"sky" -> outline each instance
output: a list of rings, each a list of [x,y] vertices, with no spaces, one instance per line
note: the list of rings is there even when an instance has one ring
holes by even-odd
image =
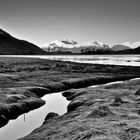
[[[111,45],[115,44],[119,44],[128,41],[140,41],[140,0],[0,0],[0,27],[12,35],[20,39],[23,39],[31,42],[41,47],[44,44],[51,42],[58,39],[66,39],[75,40],[80,43],[93,41],[97,41],[105,43]]]

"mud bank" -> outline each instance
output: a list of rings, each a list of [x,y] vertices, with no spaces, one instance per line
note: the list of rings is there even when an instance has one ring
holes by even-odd
[[[1,128],[0,131],[0,140],[17,140],[17,139],[25,136],[32,132],[32,131],[40,126],[44,121],[44,119],[49,112],[55,112],[61,115],[67,112],[67,106],[69,102],[70,101],[67,101],[65,97],[63,97],[61,93],[57,92],[59,93],[52,94],[48,94],[42,97],[42,99],[47,103],[41,107],[37,109],[35,109],[29,112],[24,115],[19,116],[18,118],[14,120],[10,120],[7,125]]]
[[[134,139],[138,140],[140,137],[140,109],[139,111],[140,106],[139,101],[140,103],[140,81],[138,78],[137,80],[127,81],[120,83],[109,85],[104,86],[104,85],[94,88],[73,89],[68,91],[63,92],[62,95],[66,97],[67,99],[71,101],[67,108],[67,113],[61,116],[55,113],[48,114],[41,127],[40,127],[35,130],[29,135],[25,137],[19,140],[37,140],[38,138],[41,140],[55,140],[53,139],[60,140],[64,139],[71,140],[80,140],[84,139],[103,140],[107,139],[108,140],[123,140],[123,139],[127,140]]]
[[[0,73],[0,126],[4,126],[8,121],[9,119],[13,119],[20,115],[29,111],[38,108],[46,103],[40,98],[46,94],[68,90],[74,88],[82,88],[87,87],[93,85],[105,84],[105,83],[131,79],[134,78],[140,77],[140,67],[118,66],[112,65],[82,64],[71,62],[52,61],[46,60],[27,58],[4,58],[6,57],[0,59],[0,68],[1,66]],[[17,109],[19,111],[13,111]],[[67,97],[70,98],[72,97]],[[52,116],[54,115],[49,115]]]
[[[8,89],[7,91],[3,91],[8,93],[6,94],[2,94],[0,95],[2,102],[0,102],[0,127],[1,127],[7,124],[9,120],[14,119],[16,119],[18,116],[28,112],[31,110],[36,109],[40,107],[45,104],[45,101],[44,101],[36,96],[37,95],[32,95],[34,94],[28,91],[16,89]]]
[[[78,78],[66,80],[65,81],[55,82],[53,84],[44,86],[45,87],[30,87],[14,88],[10,88],[4,91],[5,93],[6,94],[1,94],[1,100],[5,98],[5,102],[7,103],[1,103],[0,106],[0,127],[1,127],[7,124],[10,119],[16,119],[18,116],[28,112],[34,109],[36,109],[40,107],[45,104],[45,100],[44,102],[40,97],[45,96],[43,95],[55,92],[58,92],[66,90],[73,88],[81,88],[93,85],[104,84],[110,82],[125,80],[127,80],[135,77],[131,76],[125,76],[117,77],[113,76],[115,77],[101,78],[78,79]]]

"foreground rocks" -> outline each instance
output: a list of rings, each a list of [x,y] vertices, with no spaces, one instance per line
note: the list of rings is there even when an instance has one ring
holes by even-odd
[[[126,81],[121,83],[108,85],[104,85],[97,87],[93,88],[73,89],[62,93],[62,95],[71,101],[67,108],[67,113],[61,116],[55,113],[49,113],[41,126],[35,130],[29,135],[19,140],[37,140],[38,138],[41,140],[82,140],[86,140],[90,139],[95,140],[138,140],[140,139],[140,99],[139,95],[140,87],[140,80],[132,80],[130,81]]]

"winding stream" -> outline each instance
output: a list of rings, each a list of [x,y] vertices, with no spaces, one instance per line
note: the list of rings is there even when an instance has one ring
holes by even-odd
[[[8,124],[0,129],[0,140],[15,140],[24,136],[32,132],[34,129],[39,127],[43,122],[46,116],[49,112],[54,112],[59,114],[60,115],[64,114],[67,110],[67,106],[69,102],[70,101],[67,101],[65,97],[62,96],[61,93],[57,93],[53,94],[49,94],[42,97],[42,99],[46,101],[46,104],[43,106],[30,112],[25,114],[25,118],[24,119],[24,115],[19,116],[16,120],[10,120]]]
[[[46,101],[46,104],[43,106],[30,112],[25,114],[25,116],[23,115],[19,116],[16,120],[10,120],[8,124],[0,129],[0,140],[15,140],[17,139],[25,136],[32,132],[32,131],[40,126],[43,122],[46,116],[49,112],[54,112],[59,114],[60,115],[61,115],[67,112],[67,106],[69,103],[70,102],[66,100],[66,98],[61,95],[61,92],[57,92],[59,93],[49,94],[48,94],[42,97],[42,99]],[[124,81],[115,81],[117,82],[112,82],[105,84],[101,84],[104,85],[108,85],[115,84],[123,82]],[[93,86],[89,86],[93,88],[95,87],[102,86],[100,85],[95,85]],[[140,78],[135,78],[133,79],[130,80],[136,80],[140,79]]]

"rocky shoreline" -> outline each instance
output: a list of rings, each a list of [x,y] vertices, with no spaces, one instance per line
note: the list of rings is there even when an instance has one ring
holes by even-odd
[[[134,78],[140,77],[140,67],[117,66],[109,65],[102,65],[82,64],[70,62],[53,61],[37,59],[27,58],[1,58],[0,61],[0,98],[0,127],[5,126],[10,119],[16,119],[20,115],[25,113],[29,111],[40,107],[46,103],[40,98],[46,94],[48,94],[62,91],[66,91],[62,95],[72,102],[68,106],[68,112],[65,114],[71,117],[73,116],[73,112],[79,108],[85,106],[84,110],[81,111],[84,112],[87,107],[83,101],[84,98],[88,100],[87,96],[89,91],[88,86],[95,85],[103,84],[111,82],[128,80]],[[46,121],[52,118],[62,118],[69,119],[64,115],[60,116],[55,113],[47,114]],[[33,137],[28,136],[29,139],[33,139]],[[76,88],[83,88],[80,91]],[[107,91],[104,89],[102,89],[102,92]],[[52,138],[56,139],[53,135]],[[38,133],[39,136],[42,133]],[[47,137],[45,135],[44,139]],[[70,139],[70,137],[66,139]]]

